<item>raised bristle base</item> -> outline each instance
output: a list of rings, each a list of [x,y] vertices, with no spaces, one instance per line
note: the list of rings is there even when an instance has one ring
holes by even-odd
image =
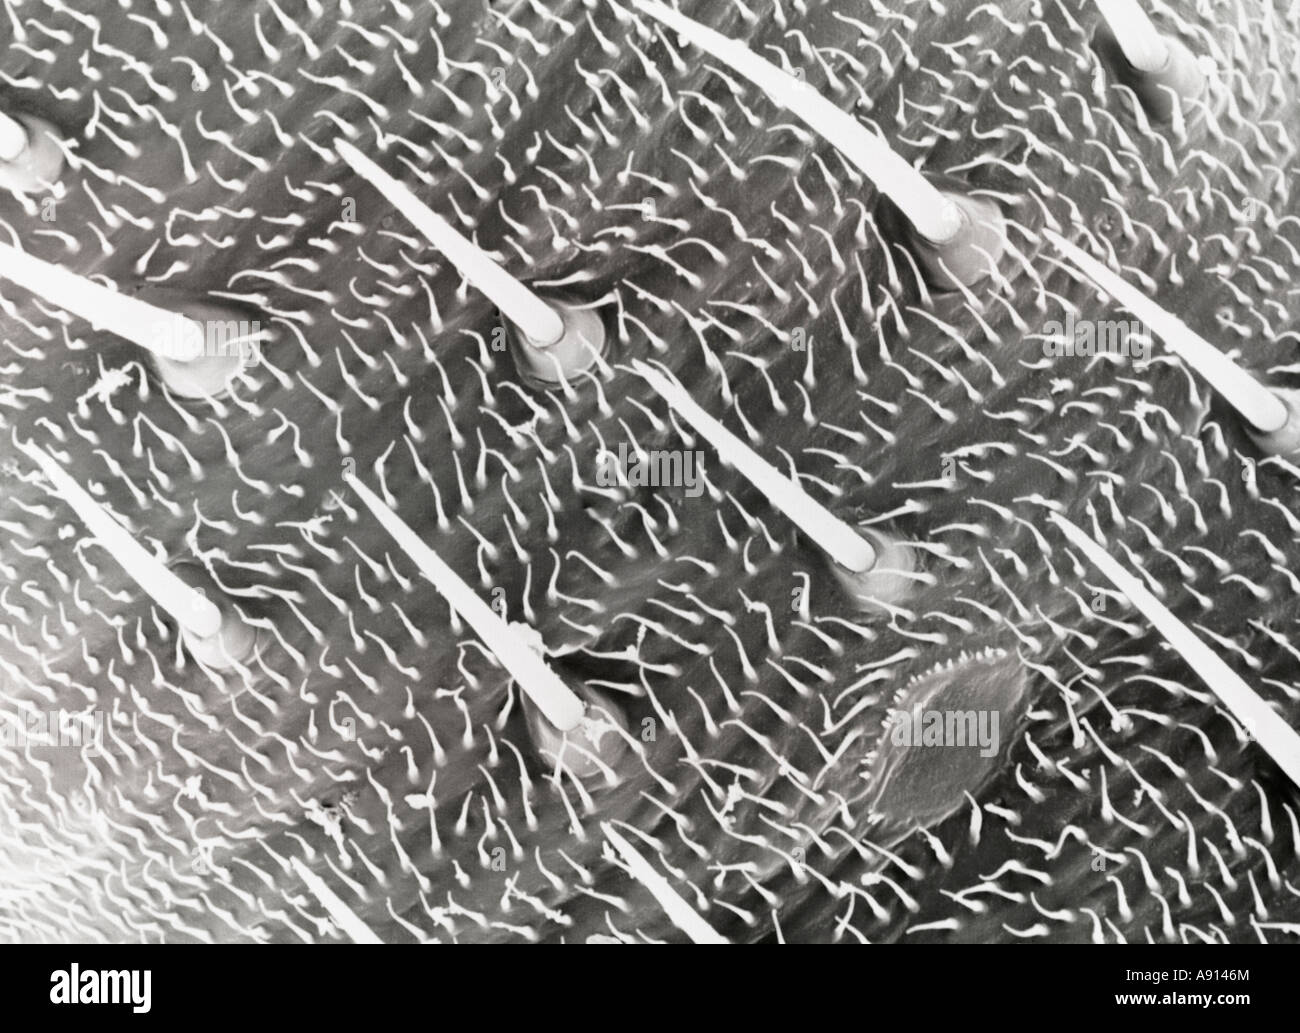
[[[912,254],[927,284],[935,290],[954,290],[961,286],[970,286],[980,282],[995,272],[1006,246],[1006,219],[998,205],[987,199],[945,190],[942,195],[954,208],[960,219],[955,232],[945,240],[933,241],[924,236],[909,223],[904,223],[903,232],[907,239]]]
[[[915,573],[917,566],[916,551],[895,537],[875,530],[864,529],[860,532],[870,540],[876,551],[875,562],[866,570],[859,572],[853,571],[828,558],[829,567],[844,589],[854,607],[863,612],[889,612],[890,608],[900,606],[915,593],[916,581],[911,575]]]
[[[63,154],[55,140],[56,131],[52,125],[44,120],[28,114],[17,114],[10,117],[24,130],[26,138],[25,145],[15,157],[0,162],[0,188],[23,194],[37,194],[50,191],[61,176],[65,163]]]
[[[1192,124],[1202,116],[1200,101],[1204,100],[1208,92],[1208,80],[1198,60],[1185,45],[1178,40],[1167,36],[1163,37],[1167,52],[1163,64],[1155,70],[1138,69],[1127,57],[1119,41],[1107,23],[1102,20],[1093,36],[1093,46],[1117,81],[1133,91],[1148,118],[1155,123],[1168,124],[1174,120],[1176,98],[1181,107],[1185,123]]]
[[[609,341],[604,322],[597,310],[582,307],[567,301],[547,297],[547,301],[563,317],[565,331],[558,340],[550,343],[534,341],[510,322],[503,320],[515,364],[521,378],[532,387],[542,390],[554,389],[572,381],[597,363],[606,353]]]
[[[181,362],[161,356],[154,355],[154,365],[159,377],[172,394],[185,398],[206,398],[219,397],[228,390],[230,380],[245,364],[239,356],[204,356],[188,362]]]
[[[1285,388],[1272,390],[1274,394],[1285,404],[1288,412],[1286,423],[1278,429],[1266,432],[1253,428],[1249,428],[1250,436],[1263,453],[1300,462],[1300,390]]]
[[[235,307],[164,296],[142,292],[141,297],[165,306],[197,324],[203,331],[204,338],[195,357],[184,359],[172,356],[187,355],[194,351],[179,339],[178,320],[158,328],[157,350],[152,352],[153,366],[161,381],[172,394],[187,399],[217,398],[229,391],[230,381],[243,370],[259,361],[263,336],[260,321],[250,320],[247,312]]]
[[[619,707],[603,694],[584,686],[574,686],[588,702],[587,710],[579,724],[565,733],[557,728],[525,697],[524,709],[530,734],[543,766],[549,773],[561,769],[579,780],[610,779],[620,759],[627,750],[626,723]]]
[[[182,627],[180,633],[186,650],[193,658],[206,667],[218,671],[228,671],[248,664],[260,650],[259,630],[243,621],[228,600],[222,597],[203,568],[193,561],[183,561],[172,566],[174,573],[184,582],[199,590],[220,609],[222,618],[221,626],[215,634],[201,638]]]

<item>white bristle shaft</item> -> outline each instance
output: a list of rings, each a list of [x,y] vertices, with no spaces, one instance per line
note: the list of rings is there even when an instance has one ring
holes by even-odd
[[[1240,416],[1259,431],[1270,433],[1285,427],[1289,414],[1286,405],[1269,389],[1176,317],[1086,252],[1051,230],[1044,229],[1043,233],[1070,261],[1078,271],[1129,311],[1210,384]]]
[[[193,360],[202,354],[206,334],[200,324],[181,315],[118,292],[92,280],[4,244],[0,244],[0,276],[38,295],[45,300],[84,319],[97,329],[106,330],[164,357],[182,362]]]
[[[27,134],[22,125],[0,111],[0,162],[14,161],[27,147]]]
[[[185,629],[199,638],[207,638],[219,632],[222,622],[221,612],[215,604],[183,581],[147,550],[47,454],[37,446],[29,443],[19,446],[40,468],[60,496],[75,512],[99,542],[115,559],[135,582]]]
[[[834,560],[848,570],[861,574],[875,563],[875,550],[858,532],[815,500],[795,481],[778,471],[697,404],[683,388],[640,360],[634,360],[633,367],[667,404],[713,445],[720,458],[743,475],[778,509],[782,512]]]
[[[553,345],[563,337],[565,328],[562,316],[521,282],[507,272],[486,252],[456,230],[415,196],[412,191],[382,169],[354,146],[341,138],[334,141],[334,149],[350,167],[373,186],[454,265],[463,277],[497,306],[504,316],[519,328],[538,347]]]
[[[544,660],[518,635],[430,548],[422,542],[412,529],[363,483],[352,475],[345,475],[345,479],[382,525],[425,575],[457,614],[465,620],[551,724],[564,733],[576,728],[585,714],[585,704],[555,673]]]
[[[1072,544],[1082,552],[1160,633],[1213,692],[1223,705],[1254,737],[1260,746],[1296,785],[1300,787],[1300,736],[1213,651],[1149,592],[1136,577],[1128,572],[1080,528],[1055,513],[1052,518]]]
[[[608,822],[602,822],[602,831],[628,867],[633,877],[646,888],[663,909],[668,918],[696,944],[725,944],[730,942],[722,936],[677,893],[662,875],[658,873],[640,853]]]
[[[298,858],[294,857],[290,860],[295,871],[324,908],[334,923],[355,942],[361,944],[383,944],[382,940],[322,879],[313,872]]]
[[[1157,31],[1143,7],[1135,0],[1096,0],[1096,5],[1115,36],[1126,58],[1137,69],[1148,73],[1159,71],[1165,64],[1168,58],[1168,49],[1161,34]]]
[[[834,146],[901,210],[923,237],[938,244],[950,240],[961,227],[961,216],[955,205],[880,137],[805,82],[781,70],[738,41],[729,38],[654,0],[633,0],[636,9],[654,18],[762,89],[774,103],[796,115],[825,140]]]

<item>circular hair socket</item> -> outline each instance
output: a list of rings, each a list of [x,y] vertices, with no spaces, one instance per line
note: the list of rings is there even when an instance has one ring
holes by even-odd
[[[50,191],[61,175],[65,164],[63,154],[56,141],[58,134],[52,124],[35,116],[23,113],[10,116],[22,129],[26,136],[25,147],[11,160],[0,161],[0,187],[17,193],[36,194]]]
[[[182,398],[192,399],[218,398],[228,392],[230,381],[244,365],[243,360],[238,358],[204,355],[190,361],[182,362],[154,353],[153,358],[154,368],[168,391]]]
[[[1249,434],[1260,450],[1268,454],[1300,461],[1300,390],[1289,388],[1273,388],[1273,393],[1285,404],[1288,414],[1286,422],[1282,427],[1270,432],[1263,432],[1247,426]]]
[[[1007,220],[998,204],[990,199],[972,195],[968,186],[946,178],[935,182],[946,201],[953,205],[957,217],[955,232],[942,241],[932,240],[923,235],[888,198],[881,198],[881,222],[891,237],[905,242],[927,285],[936,291],[951,291],[979,283],[995,271],[1005,251],[1007,240]]]
[[[1103,18],[1093,35],[1093,46],[1115,78],[1134,92],[1151,122],[1167,124],[1173,121],[1176,97],[1182,108],[1185,121],[1191,123],[1204,114],[1200,105],[1193,103],[1207,97],[1208,79],[1198,60],[1182,42],[1173,37],[1162,36],[1166,51],[1164,62],[1151,70],[1133,65],[1109,24]]]
[[[159,323],[155,345],[151,350],[152,365],[169,393],[183,399],[219,398],[228,393],[231,380],[243,370],[260,360],[264,333],[259,320],[250,318],[250,312],[240,307],[194,299],[177,292],[146,288],[136,292],[141,299],[169,310],[173,318]]]
[[[914,594],[918,583],[910,576],[917,571],[918,562],[915,550],[894,536],[873,529],[861,529],[860,533],[870,541],[876,551],[876,561],[865,571],[855,572],[828,558],[829,567],[846,592],[855,608],[864,612],[889,613],[889,607],[901,605]]]
[[[543,765],[548,773],[555,771],[558,765],[575,778],[588,781],[607,776],[628,748],[626,739],[627,725],[620,708],[603,693],[586,686],[575,687],[587,702],[587,710],[577,727],[565,732],[555,727],[525,695],[523,705],[529,732]]]
[[[581,306],[568,299],[546,297],[545,301],[561,315],[565,330],[558,340],[550,343],[534,341],[508,320],[503,319],[503,324],[518,373],[524,382],[537,390],[550,390],[571,382],[605,356],[609,347],[609,337],[602,317],[598,310]]]
[[[201,565],[191,560],[183,560],[170,567],[179,579],[203,593],[221,612],[221,624],[216,633],[206,637],[198,637],[182,626],[179,632],[188,652],[204,666],[220,671],[232,670],[239,666],[246,666],[260,650],[259,631],[243,621],[230,603],[215,590],[210,578]]]

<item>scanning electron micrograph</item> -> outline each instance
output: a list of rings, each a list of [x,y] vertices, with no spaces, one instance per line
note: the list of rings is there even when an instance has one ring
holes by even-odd
[[[16,943],[1294,943],[1300,932],[1300,130],[1300,3],[1271,0],[0,0],[0,941]]]

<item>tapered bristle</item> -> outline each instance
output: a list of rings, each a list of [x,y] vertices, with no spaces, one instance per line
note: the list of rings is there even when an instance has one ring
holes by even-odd
[[[1271,708],[1215,653],[1150,593],[1136,577],[1126,571],[1079,528],[1055,513],[1051,518],[1066,536],[1151,623],[1207,685],[1225,706],[1296,785],[1300,787],[1300,735]]]
[[[34,257],[6,244],[0,244],[0,276],[32,292],[51,304],[65,309],[86,320],[99,329],[107,330],[153,352],[178,361],[188,361],[203,353],[204,329],[188,318],[123,294]]]
[[[1166,46],[1146,13],[1136,0],[1096,0],[1097,7],[1118,39],[1128,61],[1140,71],[1153,72],[1159,70],[1167,60],[1168,55]]]
[[[525,643],[429,548],[365,485],[354,477],[347,475],[346,480],[401,548],[430,580],[456,613],[469,623],[502,665],[517,680],[522,688],[556,728],[564,732],[575,728],[582,718],[585,709],[581,700],[569,690],[529,645]]]
[[[647,889],[677,927],[683,931],[694,943],[713,944],[723,944],[729,942],[721,936],[692,908],[621,834],[607,822],[601,824],[604,835],[615,848],[632,875]]]
[[[1160,338],[1170,350],[1181,357],[1208,381],[1250,425],[1264,432],[1278,431],[1287,423],[1288,413],[1284,403],[1239,366],[1190,329],[1185,323],[1131,286],[1081,249],[1050,230],[1043,233],[1085,275],[1131,312]]]
[[[645,363],[637,361],[632,365],[635,370],[676,413],[680,415],[715,448],[723,461],[736,469],[756,486],[761,493],[845,569],[860,573],[870,568],[876,559],[874,549],[863,537],[813,499],[793,480],[781,474],[695,403],[682,388]]]
[[[50,481],[58,495],[74,510],[102,547],[110,553],[136,583],[182,626],[201,638],[215,635],[221,624],[220,613],[214,604],[182,581],[154,556],[150,554],[97,502],[39,447],[28,443],[19,446]]]
[[[491,257],[463,236],[416,198],[411,191],[386,173],[345,139],[338,138],[332,143],[335,149],[351,168],[374,186],[441,252],[448,258],[465,278],[498,306],[506,316],[530,338],[540,344],[554,344],[563,333],[563,319],[524,285],[504,271]]]
[[[731,69],[760,87],[774,103],[791,111],[834,146],[896,203],[925,239],[938,243],[950,240],[960,229],[960,216],[954,205],[880,138],[812,89],[807,82],[785,73],[739,43],[682,15],[656,0],[633,0],[634,8],[664,24],[726,64]]]

